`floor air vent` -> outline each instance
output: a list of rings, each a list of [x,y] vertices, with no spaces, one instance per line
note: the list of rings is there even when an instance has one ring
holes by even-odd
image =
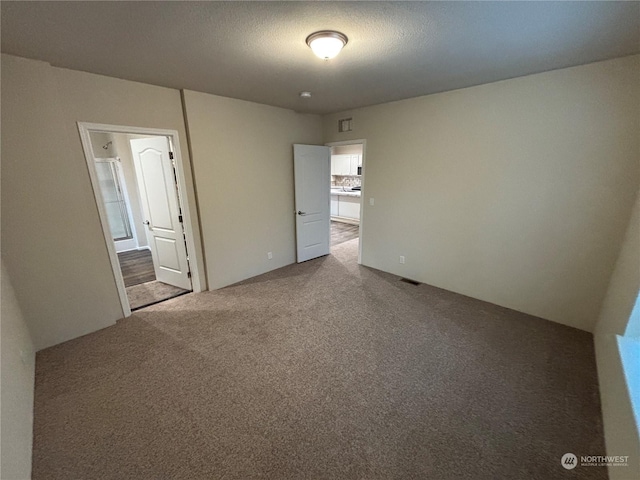
[[[420,282],[413,280],[405,278],[401,278],[400,281],[403,282],[416,286],[420,284]]]

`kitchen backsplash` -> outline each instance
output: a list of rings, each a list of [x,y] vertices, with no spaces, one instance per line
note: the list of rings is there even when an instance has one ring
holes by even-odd
[[[339,186],[352,187],[361,186],[361,177],[359,176],[346,175],[346,176],[337,175],[333,175],[331,181],[332,186]]]

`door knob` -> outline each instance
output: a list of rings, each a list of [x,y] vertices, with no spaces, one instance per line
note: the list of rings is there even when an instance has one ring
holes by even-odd
[[[298,211],[297,214],[300,215],[306,215],[306,212]]]

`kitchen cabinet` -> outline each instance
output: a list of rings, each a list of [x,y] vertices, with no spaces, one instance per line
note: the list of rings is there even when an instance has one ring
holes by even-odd
[[[357,175],[358,171],[358,167],[362,164],[362,155],[331,155],[331,175],[339,175],[343,176],[350,175]]]
[[[330,207],[330,215],[333,216],[338,216],[339,195],[331,195],[330,198],[331,198]]]
[[[350,169],[351,175],[357,175],[358,173],[358,166],[360,166],[361,156],[359,155],[351,155],[350,162]]]
[[[360,219],[360,207],[361,199],[360,197],[340,196],[338,206],[338,216],[353,219]]]
[[[350,175],[351,167],[351,155],[331,155],[331,175]]]
[[[332,191],[330,197],[330,213],[332,217],[338,217],[358,221],[360,217],[360,212],[361,196],[352,193],[346,194],[341,191]]]

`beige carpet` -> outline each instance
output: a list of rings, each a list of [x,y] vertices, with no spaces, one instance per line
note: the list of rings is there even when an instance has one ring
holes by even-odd
[[[187,293],[187,290],[158,281],[152,281],[132,286],[126,288],[127,296],[132,310],[144,307],[150,305]]]
[[[50,479],[448,479],[605,479],[605,468],[580,467],[568,472],[559,465],[563,453],[605,454],[591,334],[424,285],[412,286],[394,276],[356,265],[357,239],[334,248],[331,256],[287,267],[216,292],[185,295],[140,311],[112,327],[37,353],[33,479]]]

